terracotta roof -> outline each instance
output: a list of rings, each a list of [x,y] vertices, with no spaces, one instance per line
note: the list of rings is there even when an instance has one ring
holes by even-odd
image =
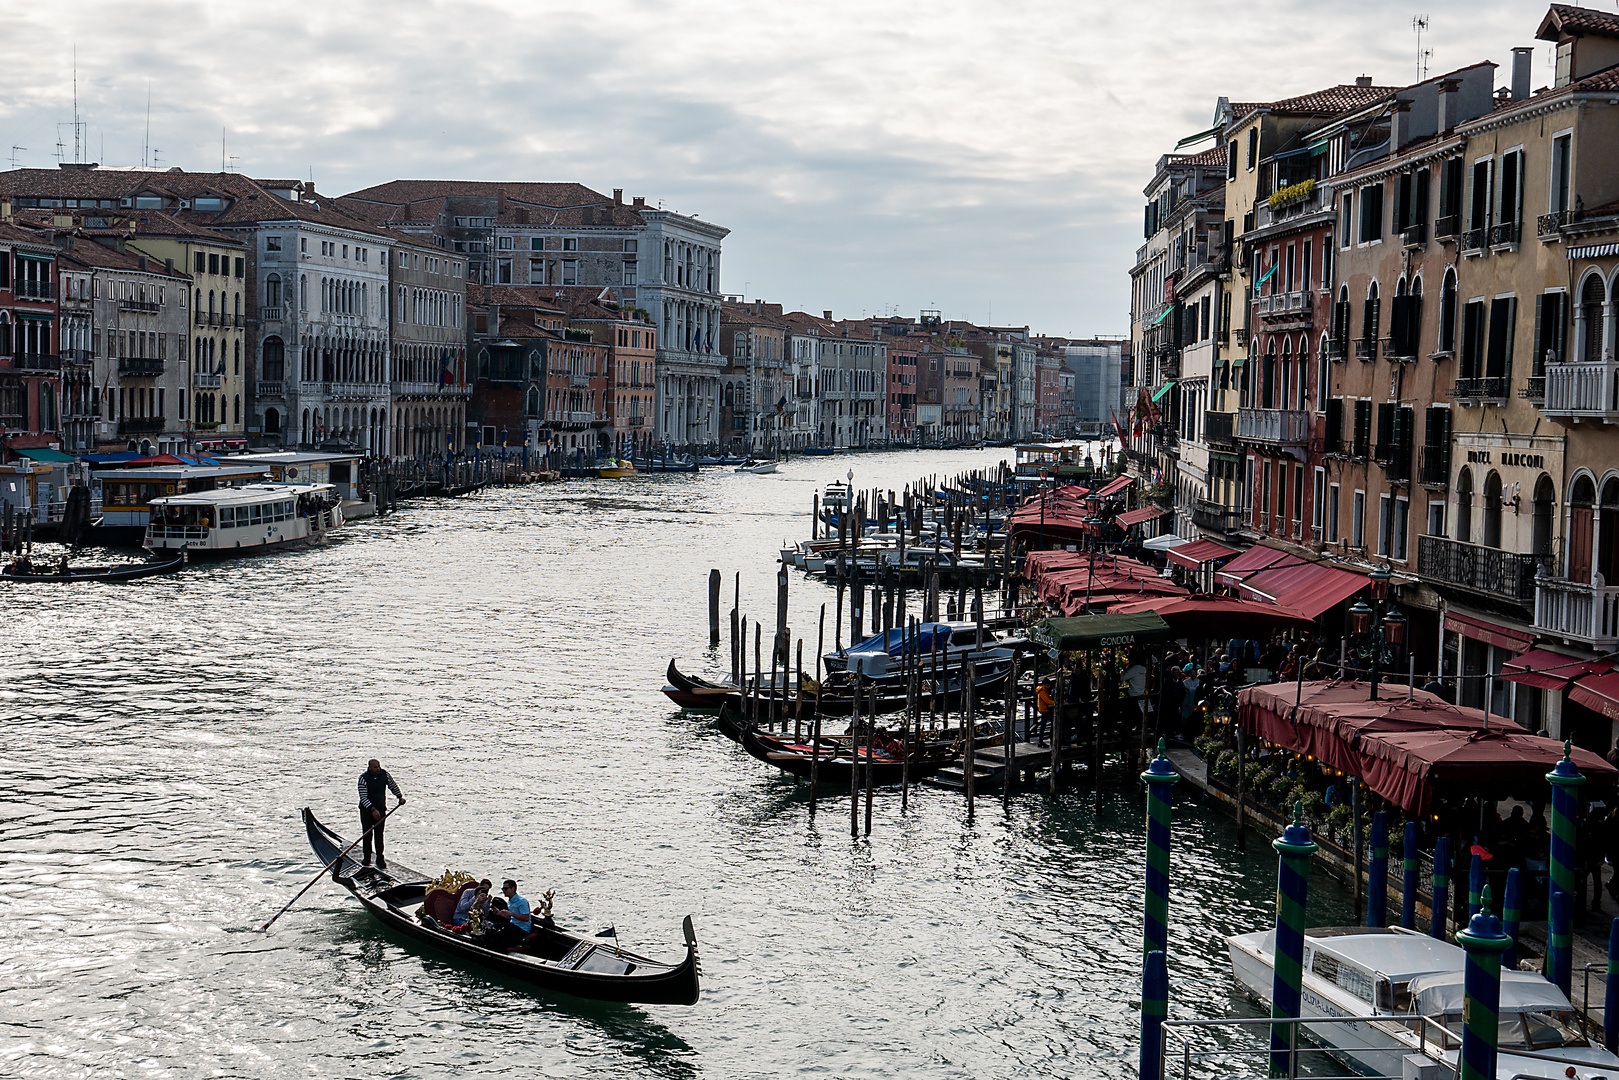
[[[1213,147],[1197,154],[1183,156],[1177,160],[1176,164],[1184,166],[1223,166],[1226,162],[1226,147],[1224,143],[1220,143]]]
[[[1572,83],[1569,88],[1576,91],[1602,91],[1619,89],[1619,65],[1615,65],[1584,77]]]
[[[13,244],[23,244],[49,250],[55,248],[53,244],[34,231],[7,223],[0,223],[0,243]]]
[[[531,308],[558,315],[565,315],[565,308],[555,295],[555,287],[545,286],[496,285],[480,285],[469,283],[466,290],[466,302],[470,305],[498,305],[504,307]]]
[[[1233,106],[1234,122],[1244,120],[1254,112],[1262,109],[1270,112],[1312,115],[1327,117],[1334,116],[1366,106],[1400,90],[1399,86],[1364,86],[1357,84],[1338,84],[1324,89],[1264,104],[1242,106],[1247,111],[1237,111],[1239,106]]]
[[[498,336],[502,337],[559,339],[558,334],[516,317],[503,315],[499,323]]]
[[[397,205],[433,199],[476,196],[493,197],[499,196],[525,204],[555,209],[609,203],[610,198],[580,184],[574,183],[438,180],[395,180],[350,193],[343,198]]]
[[[763,304],[758,307],[749,303],[741,303],[723,302],[721,306],[721,323],[735,325],[756,325],[777,328],[786,328],[790,325],[781,310],[781,305]]]
[[[61,258],[88,267],[146,273],[174,279],[189,281],[190,276],[179,270],[167,270],[162,259],[146,257],[144,268],[141,264],[141,257],[138,253],[126,250],[122,252],[111,246],[98,243],[92,240],[81,238],[69,249],[59,242],[58,247]]]
[[[447,210],[447,200],[442,197],[411,202],[393,203],[354,198],[350,196],[341,196],[336,201],[343,211],[376,225],[395,226],[418,224],[431,225]]]
[[[1619,15],[1601,10],[1562,4],[1552,4],[1537,31],[1537,39],[1555,41],[1565,34],[1577,36],[1590,33],[1605,36],[1619,37]]]

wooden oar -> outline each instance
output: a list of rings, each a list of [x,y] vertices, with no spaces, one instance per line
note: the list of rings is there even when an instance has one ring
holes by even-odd
[[[384,823],[387,817],[391,816],[405,803],[401,798],[391,812],[384,807],[384,816],[369,826],[335,858],[329,863],[281,909],[261,927],[257,928],[257,932],[265,933],[273,923],[289,910],[293,905],[331,870],[378,825]]]

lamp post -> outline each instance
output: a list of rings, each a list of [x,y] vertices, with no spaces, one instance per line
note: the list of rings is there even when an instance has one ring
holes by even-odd
[[[1373,606],[1368,606],[1364,600],[1357,601],[1348,611],[1350,633],[1362,641],[1357,650],[1360,659],[1370,663],[1370,700],[1377,700],[1381,670],[1385,663],[1395,666],[1406,643],[1407,621],[1391,603],[1389,597],[1390,574],[1386,566],[1370,573]]]

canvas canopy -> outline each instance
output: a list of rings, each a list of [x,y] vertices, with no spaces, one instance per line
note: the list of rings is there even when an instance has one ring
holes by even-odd
[[[1029,633],[1030,640],[1038,645],[1068,651],[1096,648],[1122,647],[1168,640],[1172,636],[1168,624],[1156,613],[1147,612],[1127,615],[1107,614],[1047,619],[1036,625]]]
[[[1313,629],[1313,620],[1297,610],[1273,604],[1222,596],[1159,596],[1145,599],[1133,599],[1110,609],[1111,613],[1157,612],[1178,636],[1201,637],[1263,636],[1273,631],[1292,629]]]

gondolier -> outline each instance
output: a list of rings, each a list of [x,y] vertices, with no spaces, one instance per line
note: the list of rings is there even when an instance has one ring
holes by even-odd
[[[371,759],[366,770],[360,774],[358,786],[360,821],[363,834],[363,865],[371,865],[373,840],[376,848],[376,866],[386,868],[383,848],[385,820],[387,815],[386,792],[390,789],[398,800],[398,805],[403,805],[406,801],[391,774],[384,770],[377,759]]]

